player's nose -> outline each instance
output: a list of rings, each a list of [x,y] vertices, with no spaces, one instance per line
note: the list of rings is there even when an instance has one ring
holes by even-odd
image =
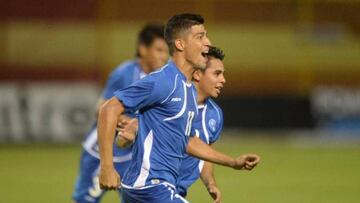
[[[221,83],[224,84],[226,83],[226,80],[223,74],[220,79]]]
[[[204,45],[207,46],[211,46],[212,45],[210,40],[206,35],[204,38]]]

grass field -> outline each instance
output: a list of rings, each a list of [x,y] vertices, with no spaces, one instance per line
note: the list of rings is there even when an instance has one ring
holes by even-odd
[[[215,167],[218,185],[223,193],[223,203],[340,203],[351,203],[360,202],[360,142],[356,141],[329,141],[309,138],[303,139],[284,137],[273,139],[255,136],[237,137],[225,134],[215,147],[224,152],[235,155],[246,152],[258,152],[262,158],[262,162],[253,172],[237,171],[222,167]],[[78,167],[78,161],[81,149],[79,145],[52,145],[36,144],[18,145],[0,144],[0,186],[1,202],[8,203],[60,203],[71,202],[70,198]],[[188,199],[192,202],[200,203],[212,202],[200,181],[190,188]],[[103,203],[119,202],[116,193],[112,192],[105,196]]]

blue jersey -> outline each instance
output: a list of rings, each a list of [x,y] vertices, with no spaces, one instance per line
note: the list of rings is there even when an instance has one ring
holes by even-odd
[[[196,129],[196,134],[204,143],[211,144],[218,140],[223,127],[223,114],[221,109],[214,101],[209,98],[206,101],[204,105],[198,107],[199,109],[199,116],[194,119],[193,127]],[[177,187],[178,191],[181,196],[186,196],[187,190],[200,176],[204,161],[200,160],[196,158],[186,154],[181,164],[179,183],[178,182]]]
[[[133,146],[133,159],[122,180],[122,185],[126,188],[142,188],[151,185],[155,185],[161,182],[166,182],[170,184],[175,185],[177,181],[181,162],[185,154],[186,148],[190,135],[194,135],[195,131],[192,127],[192,120],[197,115],[198,111],[196,103],[196,91],[194,87],[191,83],[186,83],[187,79],[180,71],[172,61],[156,72],[152,73],[128,87],[122,90],[115,92],[115,96],[122,102],[127,112],[132,112],[139,111],[139,128],[137,137]]]
[[[142,69],[136,60],[132,60],[134,61],[129,61],[119,65],[110,75],[102,94],[103,99],[107,100],[113,97],[116,90],[122,89],[129,86],[134,82],[140,79],[146,75],[142,70]],[[83,141],[83,146],[85,150],[93,156],[100,159],[98,146],[97,125],[96,121],[91,129],[91,130],[86,137],[84,143]],[[131,147],[123,149],[118,148],[114,143],[113,152],[114,150],[114,162],[122,162],[127,161],[131,159]]]

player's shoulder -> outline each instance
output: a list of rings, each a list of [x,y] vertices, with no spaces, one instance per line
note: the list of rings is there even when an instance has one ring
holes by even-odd
[[[138,65],[138,64],[136,60],[130,60],[126,61],[120,64],[112,71],[111,75],[119,75],[128,74],[129,72],[133,72],[136,67],[137,69]]]
[[[221,108],[213,99],[209,98],[206,101],[207,106],[208,110],[208,112],[210,112],[216,115],[219,120],[221,120],[223,117],[223,112]]]
[[[164,67],[159,68],[159,70],[152,72],[147,76],[150,80],[152,80],[156,81],[156,83],[164,88],[169,87],[169,88],[173,87],[175,82],[176,82],[178,76],[172,71],[170,70],[172,69],[171,64],[168,63],[163,66]]]

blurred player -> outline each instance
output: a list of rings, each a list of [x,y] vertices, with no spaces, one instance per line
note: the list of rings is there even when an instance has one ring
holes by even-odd
[[[111,74],[108,80],[99,103],[102,104],[106,100],[114,96],[113,92],[118,89],[122,89],[128,86],[151,72],[164,65],[168,59],[168,48],[163,36],[164,26],[157,24],[147,24],[139,33],[137,47],[137,59],[119,65]],[[78,203],[99,202],[105,191],[100,189],[98,175],[100,162],[99,157],[97,138],[97,124],[95,123],[83,143],[83,150],[80,162],[80,169],[73,196],[73,200]],[[113,155],[114,155],[113,160],[117,172],[122,175],[129,164],[132,156],[131,147],[119,150],[118,148],[114,148]]]
[[[165,31],[165,38],[169,46],[172,60],[159,71],[155,72],[124,89],[116,92],[114,97],[107,101],[100,109],[98,124],[101,162],[100,177],[100,186],[105,189],[116,189],[120,184],[120,177],[113,166],[112,157],[112,151],[115,131],[119,116],[124,112],[132,112],[139,111],[139,130],[133,146],[133,159],[122,180],[122,194],[125,202],[143,203],[187,202],[174,191],[178,179],[181,161],[186,151],[190,154],[199,158],[238,169],[255,166],[257,159],[251,155],[242,156],[235,159],[220,153],[214,150],[197,138],[189,139],[190,135],[195,135],[195,130],[192,126],[192,120],[198,113],[196,97],[196,92],[191,82],[194,69],[205,69],[208,60],[206,55],[209,49],[210,43],[203,24],[204,20],[201,16],[192,14],[181,14],[173,17],[168,21]]]

